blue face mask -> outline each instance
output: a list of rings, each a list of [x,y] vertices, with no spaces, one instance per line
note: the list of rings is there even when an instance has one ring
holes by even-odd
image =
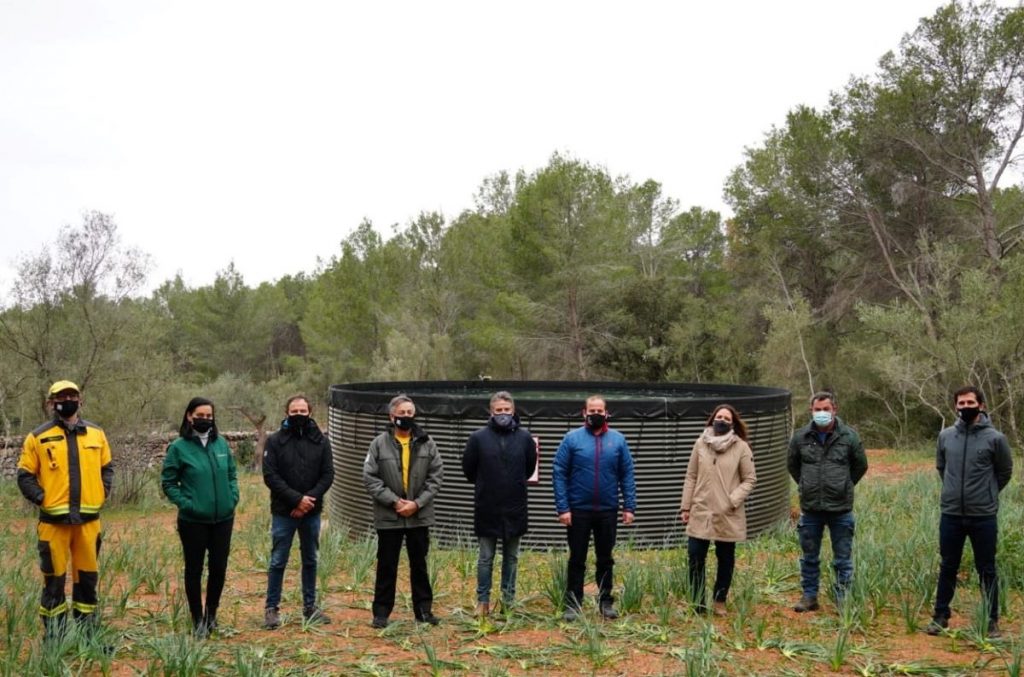
[[[812,414],[812,421],[819,427],[828,427],[833,421],[833,413],[826,411],[817,411]]]

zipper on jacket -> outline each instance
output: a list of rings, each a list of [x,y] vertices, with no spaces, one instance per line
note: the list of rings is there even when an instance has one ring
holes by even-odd
[[[214,508],[213,521],[216,522],[219,516],[219,497],[216,466],[214,456],[211,452],[209,443],[211,439],[204,448],[206,452],[211,469],[212,475],[212,483],[214,491]]]
[[[964,437],[964,442],[962,454],[961,487],[961,515],[966,517],[965,489],[966,481],[966,457],[967,453],[970,424],[965,424]]]
[[[594,463],[595,467],[594,482],[593,509],[596,513],[600,508],[599,499],[600,479],[599,472],[600,456],[602,448],[602,435],[595,435],[595,456]]]

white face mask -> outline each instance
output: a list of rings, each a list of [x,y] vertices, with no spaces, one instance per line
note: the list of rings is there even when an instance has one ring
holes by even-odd
[[[833,413],[826,411],[817,411],[812,413],[812,419],[815,424],[820,427],[828,427],[833,421]]]

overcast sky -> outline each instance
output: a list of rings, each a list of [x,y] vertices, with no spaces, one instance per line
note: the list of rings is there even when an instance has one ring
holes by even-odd
[[[721,190],[729,171],[797,104],[821,105],[852,76],[875,73],[878,59],[941,4],[935,0],[632,2],[339,2],[0,0],[0,283],[7,289],[14,260],[54,240],[62,224],[79,224],[84,210],[99,210],[114,215],[124,242],[148,252],[155,260],[148,289],[180,272],[189,285],[207,284],[232,260],[250,284],[314,269],[364,217],[386,236],[424,210],[439,210],[450,219],[471,206],[482,179],[500,170],[536,170],[558,150],[638,181],[654,178],[685,207],[695,205],[728,213]]]

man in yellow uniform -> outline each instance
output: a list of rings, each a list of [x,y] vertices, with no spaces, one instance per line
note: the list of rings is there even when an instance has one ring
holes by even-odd
[[[100,508],[112,489],[113,469],[108,441],[102,429],[79,417],[81,396],[79,387],[70,381],[57,381],[48,390],[47,405],[54,413],[54,418],[26,436],[18,466],[18,486],[23,495],[39,507],[38,548],[44,584],[39,608],[46,638],[60,637],[66,627],[68,607],[65,594],[66,576],[70,562],[73,582],[71,607],[75,620],[84,623],[83,630],[92,630],[97,606],[98,556],[101,541]]]

